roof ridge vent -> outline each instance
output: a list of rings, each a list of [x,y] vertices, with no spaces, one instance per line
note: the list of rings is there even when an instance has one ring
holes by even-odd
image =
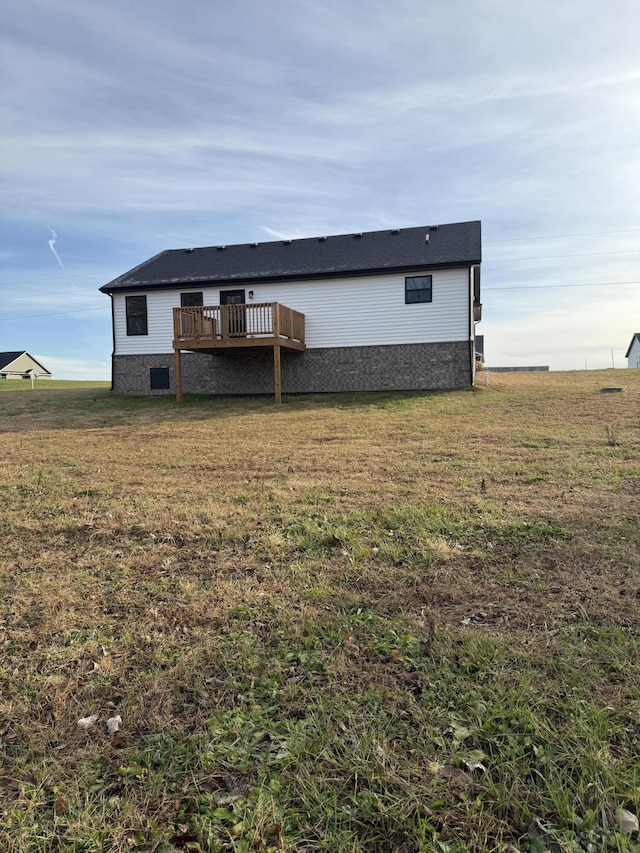
[[[435,231],[439,229],[439,225],[430,225],[432,226],[428,226],[428,230],[431,231]]]
[[[292,239],[290,238],[286,239],[281,242],[285,245],[288,245],[292,243]]]
[[[250,247],[255,248],[259,246],[259,243],[257,242],[255,242],[250,244]]]
[[[323,242],[321,241],[325,241],[329,238],[326,236],[327,235],[318,237],[318,241]]]
[[[393,234],[399,234],[401,229],[399,228],[393,228],[395,229],[391,229],[390,233]]]
[[[227,247],[224,245],[219,245],[215,248],[219,251],[221,251],[225,249]]]
[[[192,248],[186,248],[185,250],[184,248],[184,253],[193,253],[194,249]]]
[[[362,232],[358,232],[353,234],[353,236],[356,238],[360,238],[364,235],[363,234]]]

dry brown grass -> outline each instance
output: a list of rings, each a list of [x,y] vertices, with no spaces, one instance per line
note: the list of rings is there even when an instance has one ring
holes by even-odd
[[[496,375],[472,392],[288,399],[279,410],[268,401],[193,401],[179,409],[170,400],[113,400],[103,391],[4,394],[0,416],[4,452],[0,464],[0,503],[4,527],[0,557],[1,720],[5,767],[0,796],[13,818],[0,838],[8,850],[168,849],[195,789],[225,790],[225,773],[211,768],[182,776],[173,764],[162,777],[152,761],[129,785],[126,768],[154,753],[156,739],[171,738],[173,744],[203,737],[219,709],[231,709],[269,673],[293,719],[309,708],[304,666],[281,657],[284,640],[305,643],[323,629],[323,696],[376,689],[396,696],[416,687],[415,667],[402,664],[404,652],[381,648],[392,641],[337,628],[349,614],[371,613],[397,635],[400,623],[428,652],[435,642],[455,644],[469,630],[485,630],[503,650],[515,645],[521,665],[536,667],[556,690],[558,632],[579,625],[636,630],[640,591],[637,520],[640,515],[640,371]],[[630,701],[635,683],[596,661],[589,683],[589,695],[621,707]],[[437,830],[452,843],[462,838],[475,850],[521,833],[514,817],[496,818],[485,842],[475,841],[449,816]],[[89,713],[122,714],[125,734],[111,743],[100,727],[83,733],[75,722]],[[288,850],[287,842],[254,827],[253,847]],[[396,849],[359,841],[357,833],[334,850]],[[77,804],[92,790],[104,804],[104,815]],[[194,850],[246,849],[216,846],[201,834],[190,842]],[[49,826],[47,843],[26,828],[40,820]],[[507,669],[494,677],[505,688],[516,676]],[[610,384],[624,384],[622,394],[599,393]],[[86,839],[75,823],[92,820]],[[615,423],[617,444],[606,440]]]

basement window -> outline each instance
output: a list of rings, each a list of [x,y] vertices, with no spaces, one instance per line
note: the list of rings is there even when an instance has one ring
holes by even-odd
[[[140,296],[126,296],[126,318],[127,336],[139,336],[148,334],[147,318],[147,299],[145,295]]]
[[[170,379],[169,368],[163,367],[158,368],[150,368],[150,390],[168,390],[170,387]]]
[[[203,306],[203,292],[201,291],[199,292],[187,292],[181,293],[181,307],[199,307]]]
[[[428,303],[432,302],[432,275],[422,275],[420,276],[410,276],[405,278],[405,304]]]

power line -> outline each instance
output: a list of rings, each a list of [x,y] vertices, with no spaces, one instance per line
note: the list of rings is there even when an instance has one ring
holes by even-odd
[[[54,292],[49,292],[45,294],[41,294],[42,299],[46,299],[46,297],[62,297],[70,295],[76,297],[79,295],[79,291],[77,290],[57,290]],[[35,300],[33,295],[29,297],[22,296],[2,297],[2,302],[17,301],[31,301]]]
[[[579,257],[585,257],[615,255],[626,254],[636,254],[640,253],[640,249],[634,250],[621,250],[604,252],[586,253],[573,253],[556,256],[532,256],[509,258],[485,258],[483,263],[488,264],[510,263],[522,261],[560,259]],[[0,282],[0,287],[5,285],[26,284],[38,283],[48,281],[58,281],[61,279],[69,279],[69,276],[59,276],[48,278],[25,279]],[[488,243],[510,242],[512,241],[483,241]],[[83,275],[96,275],[99,273],[87,273]],[[621,232],[606,232],[609,233],[623,233]],[[560,236],[572,236],[570,235],[557,235]],[[546,239],[544,238],[531,238],[534,239]],[[528,238],[516,238],[524,240]],[[73,277],[77,278],[78,274]]]
[[[573,253],[556,256],[532,256],[526,257],[485,259],[484,263],[508,263],[521,261],[562,259],[578,257],[604,256],[608,255],[640,253],[640,249],[635,250],[623,250],[589,253]],[[519,242],[530,240],[557,239],[586,236],[595,236],[612,235],[626,233],[640,233],[640,229],[624,229],[624,230],[601,232],[586,232],[569,234],[514,238],[503,240],[483,240],[483,245]],[[13,279],[9,281],[0,281],[0,287],[6,285],[29,284],[52,281],[69,280],[71,274],[62,274],[44,278],[40,277],[31,279]],[[93,271],[73,274],[75,278],[86,276],[104,276],[113,275],[112,271]],[[50,316],[48,315],[36,315],[40,316]]]
[[[99,310],[103,310],[109,306],[101,306],[99,307],[70,310],[72,311],[55,312],[17,317],[10,317],[0,318],[0,322],[5,322],[15,320],[24,320],[36,318],[65,315],[85,312]]]
[[[537,256],[514,258],[508,258],[485,260],[485,263],[498,263],[513,262],[527,260],[540,260],[595,256],[625,254],[636,254],[640,253],[640,249],[635,250],[627,250],[608,252],[584,253],[575,253],[557,256]]]
[[[47,278],[41,277],[29,279],[13,279],[4,281],[0,281],[0,286],[6,285],[23,284],[27,284],[37,282],[41,282],[65,280],[70,281],[70,275],[61,274],[56,276],[46,277]],[[80,278],[99,275],[101,278],[112,274],[111,272],[101,271],[89,271],[91,272],[78,273],[74,273],[72,278]]]
[[[570,283],[553,285],[513,285],[502,287],[484,287],[482,292],[500,290],[535,290],[553,288],[566,288],[581,287],[604,286],[618,286],[636,284],[640,284],[640,281],[620,281],[617,282]],[[0,318],[0,322],[7,322],[17,320],[23,320],[46,317],[67,315],[99,310],[104,310],[107,306],[99,306],[97,307],[59,312],[51,312],[40,314]]]
[[[627,229],[612,231],[586,232],[570,234],[550,235],[504,239],[505,240],[483,240],[483,244],[505,243],[532,240],[555,239],[589,236],[595,236],[612,235],[626,233],[640,233],[640,229]]]
[[[540,285],[512,285],[501,287],[482,287],[483,292],[495,290],[516,290],[525,289],[534,290],[550,288],[566,288],[581,287],[604,286],[615,286],[640,284],[640,281],[621,281],[617,282],[602,282],[580,283],[571,283],[551,285],[550,284]]]

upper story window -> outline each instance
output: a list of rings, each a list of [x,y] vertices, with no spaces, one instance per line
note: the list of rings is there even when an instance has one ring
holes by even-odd
[[[126,316],[127,336],[148,335],[147,312],[147,299],[146,295],[126,296]]]
[[[203,292],[202,291],[198,292],[187,292],[181,293],[181,307],[203,306]]]
[[[426,303],[432,302],[432,275],[422,275],[420,276],[410,276],[405,278],[405,304]]]

